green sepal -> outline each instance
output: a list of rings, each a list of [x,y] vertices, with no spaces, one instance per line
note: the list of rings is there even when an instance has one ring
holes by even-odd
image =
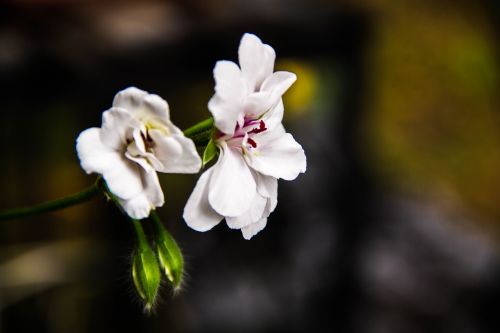
[[[210,139],[204,151],[203,156],[203,167],[205,167],[213,158],[217,156],[218,150],[217,146],[214,141],[213,139]]]

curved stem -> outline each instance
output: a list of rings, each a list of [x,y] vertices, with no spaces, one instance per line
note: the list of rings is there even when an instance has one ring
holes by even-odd
[[[205,120],[194,125],[183,131],[184,135],[188,137],[190,137],[194,135],[195,134],[209,130],[213,129],[213,125],[214,121],[213,118],[209,118]]]
[[[134,229],[136,235],[139,248],[140,249],[142,250],[145,246],[148,246],[148,242],[145,234],[140,221],[136,219],[131,219]]]
[[[156,210],[151,210],[150,214],[150,218],[153,222],[154,227],[158,237],[162,241],[166,239],[166,240],[173,239],[173,238],[164,226],[159,216],[157,215]]]
[[[151,210],[149,217],[153,222],[155,229],[159,234],[161,233],[162,229],[164,229],[163,225],[159,217],[156,212],[156,210]]]
[[[212,136],[214,128],[214,121],[212,117],[194,125],[183,132],[185,136],[193,140],[196,146],[206,146]]]
[[[32,215],[44,213],[62,209],[84,202],[96,196],[101,191],[99,187],[98,181],[91,186],[75,194],[55,200],[49,201],[32,206],[16,208],[5,211],[0,213],[0,221],[6,220],[10,220],[24,217]]]

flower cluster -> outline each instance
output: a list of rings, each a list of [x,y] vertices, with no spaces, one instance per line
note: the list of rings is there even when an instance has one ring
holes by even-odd
[[[296,74],[283,71],[274,72],[275,53],[272,47],[263,43],[254,34],[244,34],[238,50],[239,64],[229,61],[218,61],[214,69],[215,93],[208,103],[208,108],[214,119],[214,125],[207,149],[211,147],[214,151],[213,157],[218,153],[217,161],[201,175],[185,206],[183,216],[188,226],[198,231],[208,231],[224,219],[230,228],[240,229],[245,239],[249,239],[265,227],[269,216],[276,208],[278,179],[292,180],[306,170],[306,159],[303,149],[285,129],[282,124],[284,109],[282,96],[296,80]],[[193,141],[170,121],[168,103],[160,97],[135,88],[127,88],[116,95],[111,108],[103,113],[101,127],[88,129],[81,133],[77,140],[77,151],[83,169],[88,173],[99,173],[109,189],[125,212],[133,219],[142,219],[148,217],[152,209],[163,205],[164,199],[157,172],[170,173],[198,173],[202,164]]]
[[[249,239],[265,228],[268,218],[277,206],[278,179],[293,180],[306,170],[306,157],[303,149],[283,127],[282,122],[284,111],[282,96],[297,79],[295,74],[283,71],[274,72],[275,51],[253,34],[243,34],[238,51],[239,64],[229,61],[218,61],[214,67],[215,93],[207,104],[212,117],[182,131],[171,122],[169,106],[162,97],[133,87],[117,92],[110,109],[103,112],[101,126],[84,130],[77,138],[76,149],[82,168],[89,174],[94,173],[99,175],[93,185],[82,191],[63,198],[28,207],[22,207],[0,212],[0,221],[62,209],[85,201],[102,193],[129,217],[136,237],[136,245],[131,258],[131,277],[138,295],[143,301],[145,311],[150,312],[154,308],[162,279],[176,292],[182,289],[184,272],[184,259],[177,243],[162,222],[156,211],[165,201],[158,173],[175,173],[194,174],[212,163],[200,176],[184,208],[183,217],[188,226],[197,231],[208,231],[224,220],[231,229],[241,230],[244,238]],[[146,218],[153,223],[152,228],[142,228]],[[198,153],[198,148],[204,149],[202,159]]]

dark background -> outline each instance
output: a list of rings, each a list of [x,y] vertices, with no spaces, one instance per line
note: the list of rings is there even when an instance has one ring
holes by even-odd
[[[130,278],[130,257],[135,241],[128,220],[102,198],[60,212],[0,223],[0,332],[458,332],[499,332],[500,289],[500,195],[499,32],[500,6],[494,1],[394,1],[261,0],[163,1],[6,0],[0,7],[0,112],[1,118],[0,209],[31,204],[73,193],[91,184],[95,178],[81,171],[75,151],[75,139],[84,128],[99,126],[101,113],[110,107],[115,92],[132,85],[164,97],[170,104],[172,120],[183,129],[210,116],[205,105],[213,93],[212,69],[217,60],[237,60],[237,48],[243,32],[253,32],[277,51],[276,68],[296,72],[299,80],[285,95],[285,126],[305,148],[309,170],[293,182],[279,181],[279,205],[263,231],[249,241],[222,223],[207,234],[189,229],[182,220],[182,210],[197,177],[192,175],[160,175],[167,202],[158,212],[186,254],[187,274],[182,292],[174,297],[166,284],[153,315],[144,314]]]

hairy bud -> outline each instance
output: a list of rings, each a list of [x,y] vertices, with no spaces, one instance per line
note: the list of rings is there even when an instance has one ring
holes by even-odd
[[[146,311],[150,311],[154,304],[160,283],[161,277],[157,259],[154,252],[147,242],[143,231],[139,221],[133,220],[138,239],[138,246],[133,256],[132,269],[132,276],[135,287],[140,297],[144,300]]]
[[[161,267],[169,281],[172,283],[174,290],[178,290],[182,283],[184,267],[184,260],[180,249],[172,236],[165,228],[156,213],[153,211],[151,215],[156,231],[156,250]]]

